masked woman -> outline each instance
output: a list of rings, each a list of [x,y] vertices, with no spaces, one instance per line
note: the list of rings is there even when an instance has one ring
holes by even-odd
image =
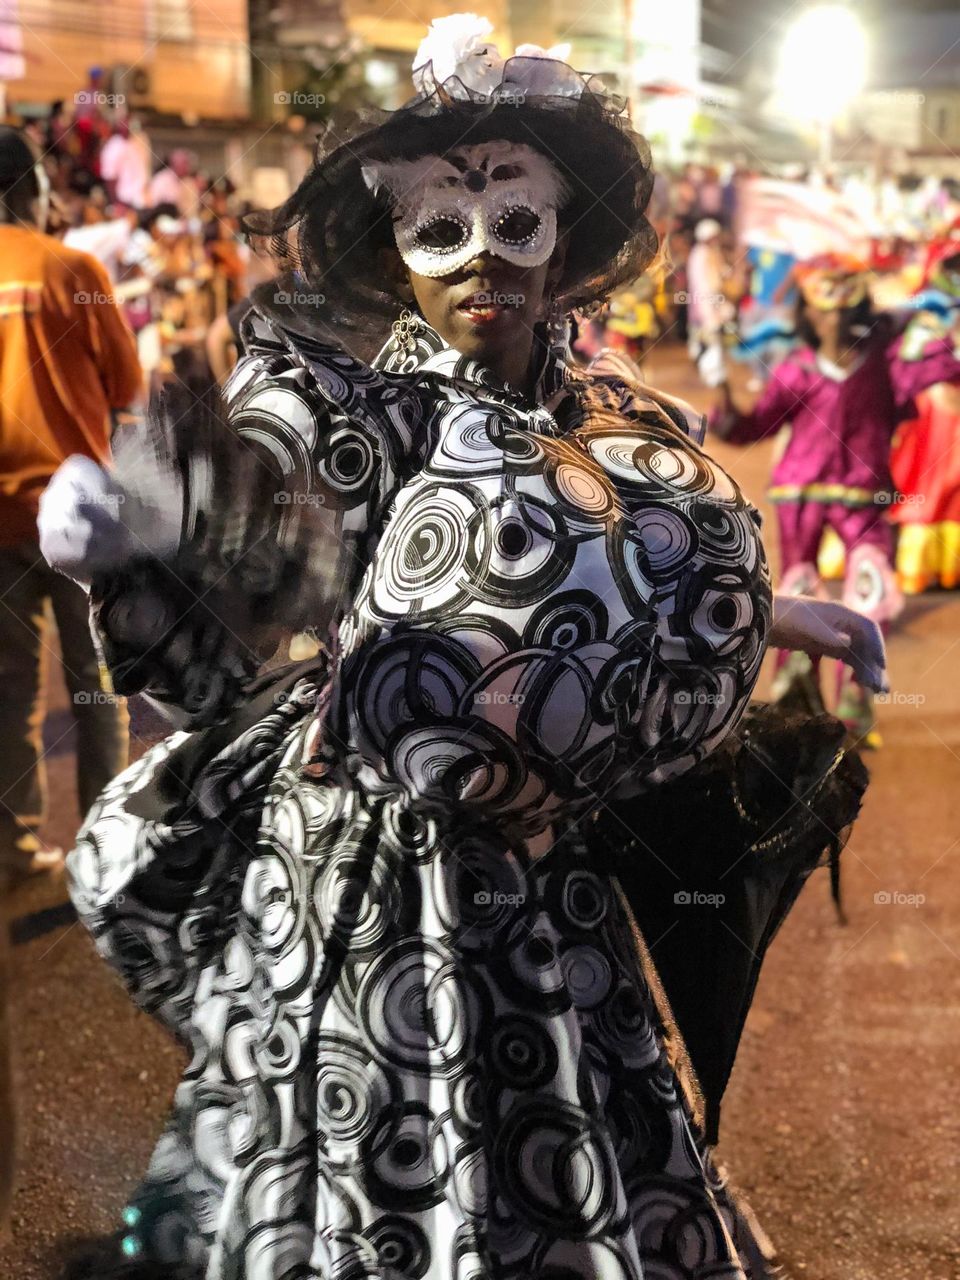
[[[228,426],[162,424],[119,451],[117,475],[64,473],[45,508],[45,548],[60,566],[86,576],[115,683],[185,709],[185,731],[156,746],[101,795],[69,860],[74,898],[102,951],[140,1003],[178,1033],[192,1056],[146,1177],[124,1213],[123,1255],[215,1279],[575,1277],[626,1280],[744,1276],[734,1217],[668,1050],[630,916],[614,883],[589,857],[584,834],[591,812],[686,772],[719,745],[744,712],[771,630],[771,596],[756,510],[687,435],[688,417],[670,402],[569,362],[561,317],[639,276],[656,245],[643,213],[651,185],[648,154],[615,104],[557,59],[531,49],[503,62],[486,39],[490,27],[469,15],[437,21],[417,60],[418,96],[406,107],[322,143],[314,169],[270,227],[299,249],[299,275],[246,322],[243,357],[227,388]],[[330,660],[253,681],[266,622],[333,622]],[[372,364],[356,355],[391,309],[402,313]],[[338,342],[311,320],[311,300],[337,310]],[[170,474],[177,501],[156,498]]]

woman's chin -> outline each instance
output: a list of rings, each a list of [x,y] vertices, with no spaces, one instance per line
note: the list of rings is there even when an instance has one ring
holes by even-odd
[[[451,318],[448,334],[443,336],[461,353],[482,361],[484,355],[498,354],[524,340],[532,341],[532,334],[519,311],[508,308],[498,308],[487,311],[470,312],[458,311]]]

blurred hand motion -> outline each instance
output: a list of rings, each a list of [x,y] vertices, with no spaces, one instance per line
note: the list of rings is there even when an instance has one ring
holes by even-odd
[[[179,413],[170,400],[162,401],[144,422],[118,430],[113,441],[114,464],[108,471],[86,458],[72,457],[59,469],[44,496],[40,517],[41,548],[52,567],[88,585],[116,691],[126,696],[147,689],[163,701],[167,691],[184,697],[192,728],[221,718],[275,647],[282,631],[325,625],[335,607],[340,586],[328,561],[330,516],[318,496],[298,487],[297,478],[283,475],[273,455],[234,430],[218,397]]]

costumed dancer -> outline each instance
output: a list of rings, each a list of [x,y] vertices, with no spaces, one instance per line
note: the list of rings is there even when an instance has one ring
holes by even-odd
[[[243,326],[244,355],[227,387],[228,422],[161,419],[119,451],[114,471],[67,465],[46,499],[42,522],[46,555],[89,583],[93,610],[119,690],[147,690],[185,723],[104,790],[68,860],[74,899],[99,948],[139,1002],[188,1044],[192,1058],[145,1179],[128,1204],[115,1262],[99,1260],[88,1275],[202,1275],[208,1280],[286,1280],[313,1277],[636,1280],[759,1275],[674,1058],[628,907],[595,839],[590,815],[687,774],[719,748],[745,711],[771,632],[771,594],[756,510],[692,440],[672,402],[571,363],[562,317],[637,277],[657,247],[644,213],[652,181],[648,152],[613,99],[542,49],[502,60],[475,14],[437,20],[416,59],[417,97],[394,113],[375,112],[320,142],[315,168],[269,226],[297,243],[301,281],[316,283],[362,337],[402,307],[388,342],[370,365],[332,341],[308,310],[256,306]],[[864,679],[881,679],[882,653],[848,613],[792,604],[779,637],[862,654]],[[332,624],[329,657],[253,677],[270,639],[265,622]]]
[[[622,352],[640,368],[647,345],[659,337],[661,330],[660,316],[663,304],[663,268],[655,269],[652,265],[650,271],[637,281],[619,291],[611,298],[606,323],[606,336],[611,348]]]
[[[937,586],[954,590],[960,583],[960,377],[955,376],[923,391],[916,397],[916,414],[897,428],[891,460],[891,467],[898,498],[889,515],[898,529],[896,563],[899,582],[905,592],[912,595]],[[960,235],[933,245],[928,255],[925,287],[915,300],[924,310],[907,326],[902,346],[904,358],[925,359],[930,348],[951,341],[960,359]]]
[[[781,361],[796,342],[794,323],[797,300],[797,291],[794,276],[795,258],[790,254],[773,249],[752,245],[747,248],[747,260],[750,270],[748,291],[741,303],[738,318],[739,341],[729,351],[734,360],[747,362],[752,370],[746,389],[752,393],[763,389],[763,372]]]
[[[958,376],[960,365],[951,343],[941,338],[919,352],[905,350],[890,318],[872,311],[867,271],[858,261],[831,254],[808,262],[798,272],[801,295],[798,329],[804,344],[777,366],[753,411],[739,410],[725,382],[710,426],[719,436],[741,445],[762,440],[789,426],[789,437],[775,465],[769,496],[777,510],[781,558],[781,590],[786,594],[819,594],[822,590],[815,563],[825,529],[833,528],[847,553],[843,601],[883,626],[898,615],[903,603],[892,568],[893,540],[888,516],[894,495],[889,458],[895,424],[913,411],[914,397],[926,387]],[[879,744],[871,694],[847,667],[838,671],[837,714],[857,741],[868,747]],[[775,696],[822,710],[817,665],[802,654],[780,654]]]

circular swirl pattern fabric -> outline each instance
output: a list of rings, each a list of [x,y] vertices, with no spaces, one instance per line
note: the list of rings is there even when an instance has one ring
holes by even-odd
[[[190,1261],[212,1280],[745,1280],[729,1201],[698,1136],[667,1050],[628,914],[613,882],[591,869],[577,826],[592,809],[693,766],[737,723],[758,673],[769,623],[769,583],[755,513],[730,480],[647,394],[628,422],[583,377],[551,370],[535,414],[440,344],[396,364],[352,379],[349,358],[301,350],[285,357],[276,335],[239,379],[244,430],[294,470],[309,466],[346,521],[336,554],[353,594],[331,680],[321,693],[306,680],[195,772],[191,794],[213,797],[202,810],[185,794],[178,810],[155,800],[157,779],[203,736],[175,735],[135,764],[100,797],[69,860],[74,895],[98,944],[143,1006],[172,1025],[192,1052],[170,1122],[130,1208],[138,1249],[159,1261]],[[284,441],[307,404],[317,421]],[[366,542],[357,512],[383,521]],[[244,788],[253,760],[270,784]]]

